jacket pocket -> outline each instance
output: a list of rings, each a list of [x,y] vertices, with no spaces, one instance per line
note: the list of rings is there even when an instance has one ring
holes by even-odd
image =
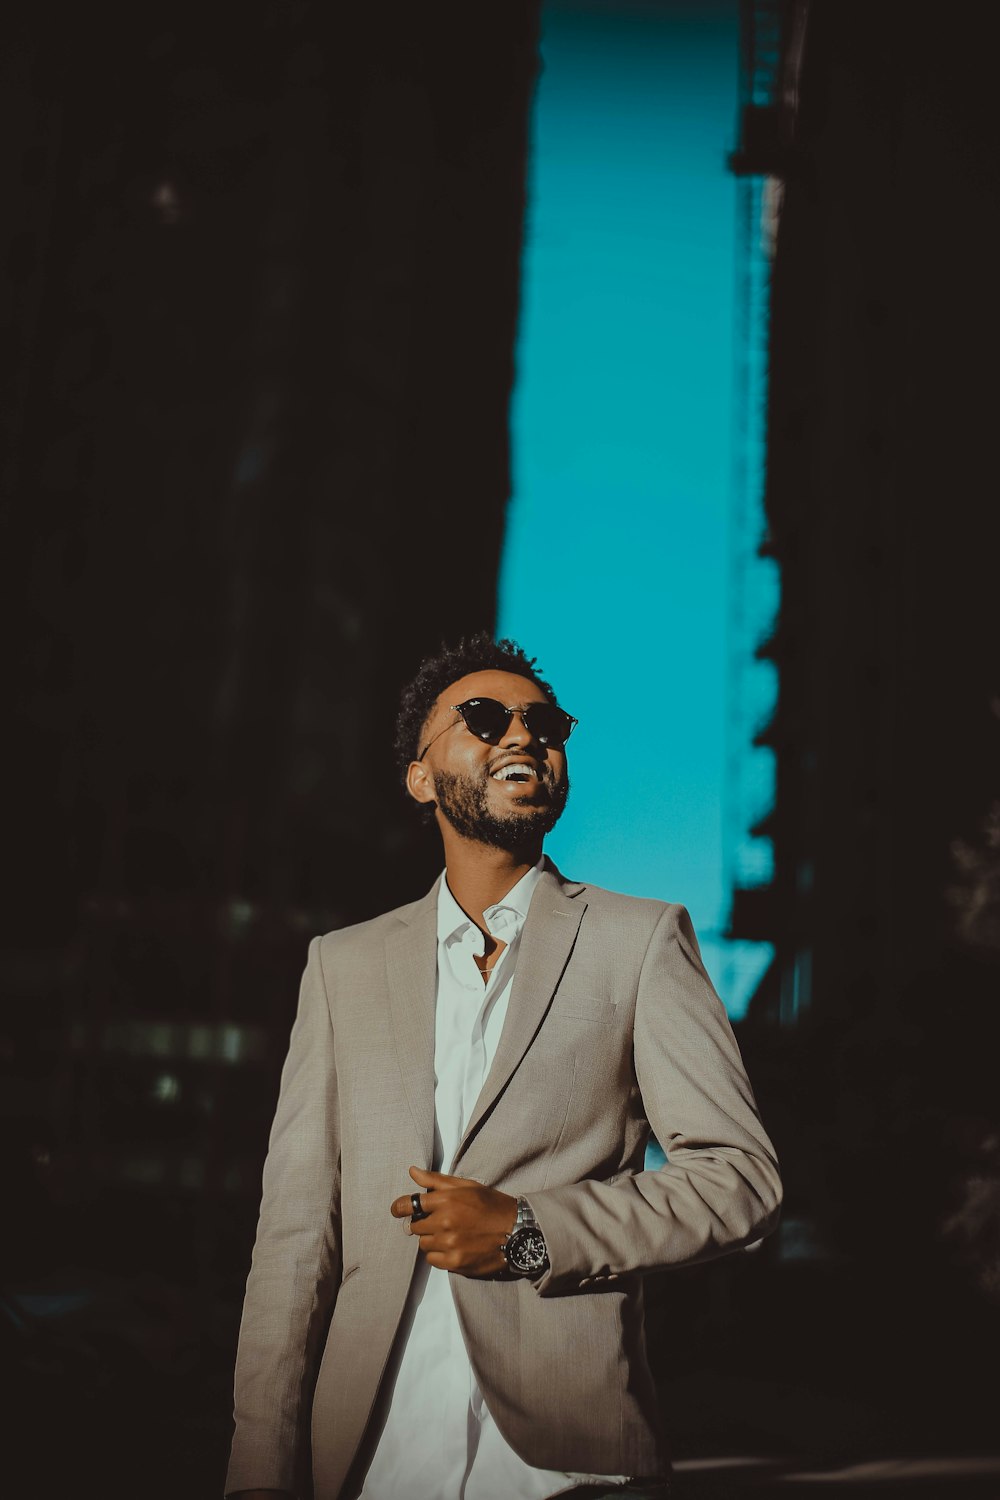
[[[572,995],[561,999],[557,996],[553,1004],[552,1015],[604,1024],[614,1024],[618,1015],[618,1007],[613,1003],[598,997],[582,995]]]

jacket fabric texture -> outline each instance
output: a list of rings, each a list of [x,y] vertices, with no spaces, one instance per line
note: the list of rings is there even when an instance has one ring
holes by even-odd
[[[779,1174],[725,1011],[706,974],[686,908],[565,880],[547,859],[524,926],[514,986],[498,1050],[449,1171],[526,1197],[545,1236],[551,1268],[536,1281],[449,1278],[470,1358],[487,1405],[508,1442],[532,1465],[563,1471],[657,1475],[670,1469],[643,1338],[643,1275],[746,1247],[775,1227],[781,1195]],[[270,1140],[259,1223],[244,1307],[235,1378],[235,1433],[225,1492],[270,1487],[337,1500],[365,1435],[407,1297],[418,1245],[389,1214],[390,1201],[413,1188],[407,1167],[432,1163],[437,884],[421,900],[311,942]],[[657,1171],[643,1168],[650,1128],[669,1158]]]

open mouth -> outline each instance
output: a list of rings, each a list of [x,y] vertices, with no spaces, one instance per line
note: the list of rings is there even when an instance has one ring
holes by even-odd
[[[492,779],[501,782],[513,782],[517,784],[522,784],[528,782],[537,782],[539,778],[535,767],[525,762],[511,762],[492,773]]]

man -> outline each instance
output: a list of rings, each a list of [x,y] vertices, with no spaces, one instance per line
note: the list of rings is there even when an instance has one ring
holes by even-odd
[[[259,1227],[247,1290],[236,1370],[236,1428],[226,1493],[303,1495],[312,1481],[316,1500],[539,1500],[556,1494],[663,1493],[669,1467],[644,1350],[642,1275],[748,1246],[775,1225],[780,1177],[725,1014],[705,972],[685,909],[565,880],[541,852],[569,794],[566,742],[575,723],[517,645],[480,635],[425,662],[403,697],[396,742],[409,796],[438,824],[446,870],[429,894],[411,905],[312,941],[267,1159]],[[602,709],[610,775],[625,779],[629,757],[656,752],[641,741],[641,714],[612,699]],[[643,1168],[651,1126],[669,1159],[658,1171]]]

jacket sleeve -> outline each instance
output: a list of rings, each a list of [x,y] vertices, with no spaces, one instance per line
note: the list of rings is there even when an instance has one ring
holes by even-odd
[[[668,1159],[664,1166],[604,1181],[586,1180],[525,1195],[545,1237],[551,1268],[533,1284],[542,1296],[572,1292],[634,1272],[650,1272],[709,1259],[756,1241],[776,1226],[782,1188],[773,1148],[763,1128],[728,1018],[705,970],[686,908],[673,904],[664,910],[647,947],[639,978],[634,1019],[634,1067],[647,1118]]]
[[[300,1493],[307,1461],[311,1399],[322,1339],[340,1278],[340,1155],[337,1086],[332,1025],[322,973],[319,937],[311,942],[264,1169],[262,1202],[242,1315],[235,1375],[235,1431],[225,1493],[262,1487]]]

